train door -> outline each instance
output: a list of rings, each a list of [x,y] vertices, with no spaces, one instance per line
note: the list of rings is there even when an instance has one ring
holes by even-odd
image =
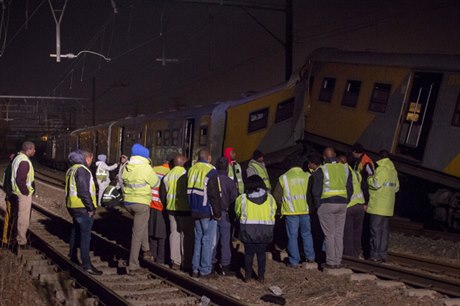
[[[118,156],[117,158],[121,157],[121,155],[125,152],[124,154],[128,156],[130,155],[128,151],[124,151],[124,129],[125,129],[124,127],[120,127],[119,129],[118,138],[119,147],[118,148],[118,153],[117,151]]]
[[[187,158],[191,161],[193,157],[193,152],[194,132],[194,119],[188,119],[185,121],[184,134],[184,153]]]
[[[415,72],[414,78],[408,101],[406,110],[403,114],[401,130],[399,139],[398,152],[403,155],[421,161],[423,157],[428,138],[429,133],[432,123],[433,115],[442,77],[442,74],[434,73],[429,73]]]

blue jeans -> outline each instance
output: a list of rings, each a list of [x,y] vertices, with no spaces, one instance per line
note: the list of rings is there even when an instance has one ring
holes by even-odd
[[[310,217],[307,213],[302,215],[290,215],[286,216],[286,230],[288,239],[288,243],[287,247],[289,258],[289,263],[292,265],[296,265],[300,263],[300,256],[298,243],[299,229],[300,227],[300,234],[302,238],[304,254],[305,254],[307,260],[315,260],[315,255],[313,245],[313,241],[311,233]]]
[[[93,218],[86,214],[73,217],[73,226],[71,231],[70,240],[70,250],[69,255],[71,260],[77,260],[77,237],[81,238],[80,239],[80,255],[82,263],[82,268],[86,269],[91,267],[91,262],[89,253],[90,247],[91,234],[93,223]]]
[[[200,219],[195,219],[195,230],[194,228],[195,237],[194,250],[192,262],[192,266],[193,272],[199,272],[202,276],[207,275],[211,273],[212,269],[212,261],[213,243],[215,238],[216,232],[217,222],[209,218],[204,218]]]

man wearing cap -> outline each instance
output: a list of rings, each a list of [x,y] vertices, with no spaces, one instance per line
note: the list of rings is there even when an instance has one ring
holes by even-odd
[[[124,204],[126,208],[133,216],[133,220],[132,237],[128,270],[129,274],[135,274],[140,271],[139,258],[140,249],[142,248],[144,258],[152,258],[150,250],[148,236],[148,228],[149,212],[152,196],[151,189],[159,186],[159,180],[157,175],[153,170],[151,166],[149,157],[150,153],[148,149],[139,144],[133,144],[131,152],[131,157],[123,169],[122,175],[124,196]]]
[[[107,156],[103,154],[99,154],[101,155],[98,155],[98,160],[96,163],[96,177],[99,190],[98,191],[98,203],[97,201],[98,206],[101,206],[101,200],[105,190],[108,186],[110,183],[110,178],[109,171],[115,170],[118,166],[118,164],[116,163],[110,166],[106,165]]]
[[[271,192],[271,185],[270,180],[264,161],[264,155],[261,151],[257,150],[255,150],[253,154],[252,158],[249,162],[248,167],[246,171],[247,173],[247,177],[251,176],[256,175],[260,176],[263,180],[265,184],[268,191]]]

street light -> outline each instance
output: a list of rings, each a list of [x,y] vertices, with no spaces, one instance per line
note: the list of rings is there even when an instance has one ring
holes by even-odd
[[[81,51],[75,55],[74,53],[61,54],[60,57],[65,58],[72,58],[70,59],[76,58],[82,54],[84,53],[88,53],[96,55],[103,58],[107,62],[111,60],[111,58],[107,58],[107,57],[99,53],[92,51],[87,50],[83,50]],[[52,53],[51,52],[50,57],[58,58],[57,57],[57,55]]]

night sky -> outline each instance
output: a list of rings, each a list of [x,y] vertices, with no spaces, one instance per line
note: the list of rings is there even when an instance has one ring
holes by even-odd
[[[94,55],[81,56],[76,59],[64,59],[59,63],[48,55],[55,52],[56,44],[55,26],[48,0],[2,0],[6,4],[5,17],[9,15],[5,48],[0,59],[0,95],[23,95],[92,97],[92,77],[96,78],[97,123],[127,116],[238,98],[244,92],[262,90],[284,81],[284,48],[250,17],[249,12],[281,39],[284,40],[284,13],[213,5],[181,3],[177,1],[133,0],[114,0],[119,13],[115,15],[110,0],[69,0],[62,21],[61,37],[62,53],[77,53],[82,50],[92,50],[113,59],[108,63]],[[334,47],[349,50],[364,50],[390,52],[460,54],[460,0],[441,1],[383,1],[330,1],[294,0],[294,69],[299,68],[312,50],[321,47]],[[74,126],[91,123],[91,102],[46,102],[34,100],[16,100],[10,104],[38,105],[41,112],[46,110],[49,117],[53,110],[72,110],[71,121]],[[162,55],[161,20],[166,47],[166,58],[180,59],[175,63],[167,63],[165,67],[155,60]],[[284,0],[240,0],[245,3],[262,3],[283,6]],[[64,0],[51,0],[56,8],[62,7]],[[0,46],[4,44],[4,30],[0,38]],[[4,108],[0,108],[1,119],[5,117]],[[28,124],[17,119],[15,124]],[[0,106],[7,102],[0,99]]]

